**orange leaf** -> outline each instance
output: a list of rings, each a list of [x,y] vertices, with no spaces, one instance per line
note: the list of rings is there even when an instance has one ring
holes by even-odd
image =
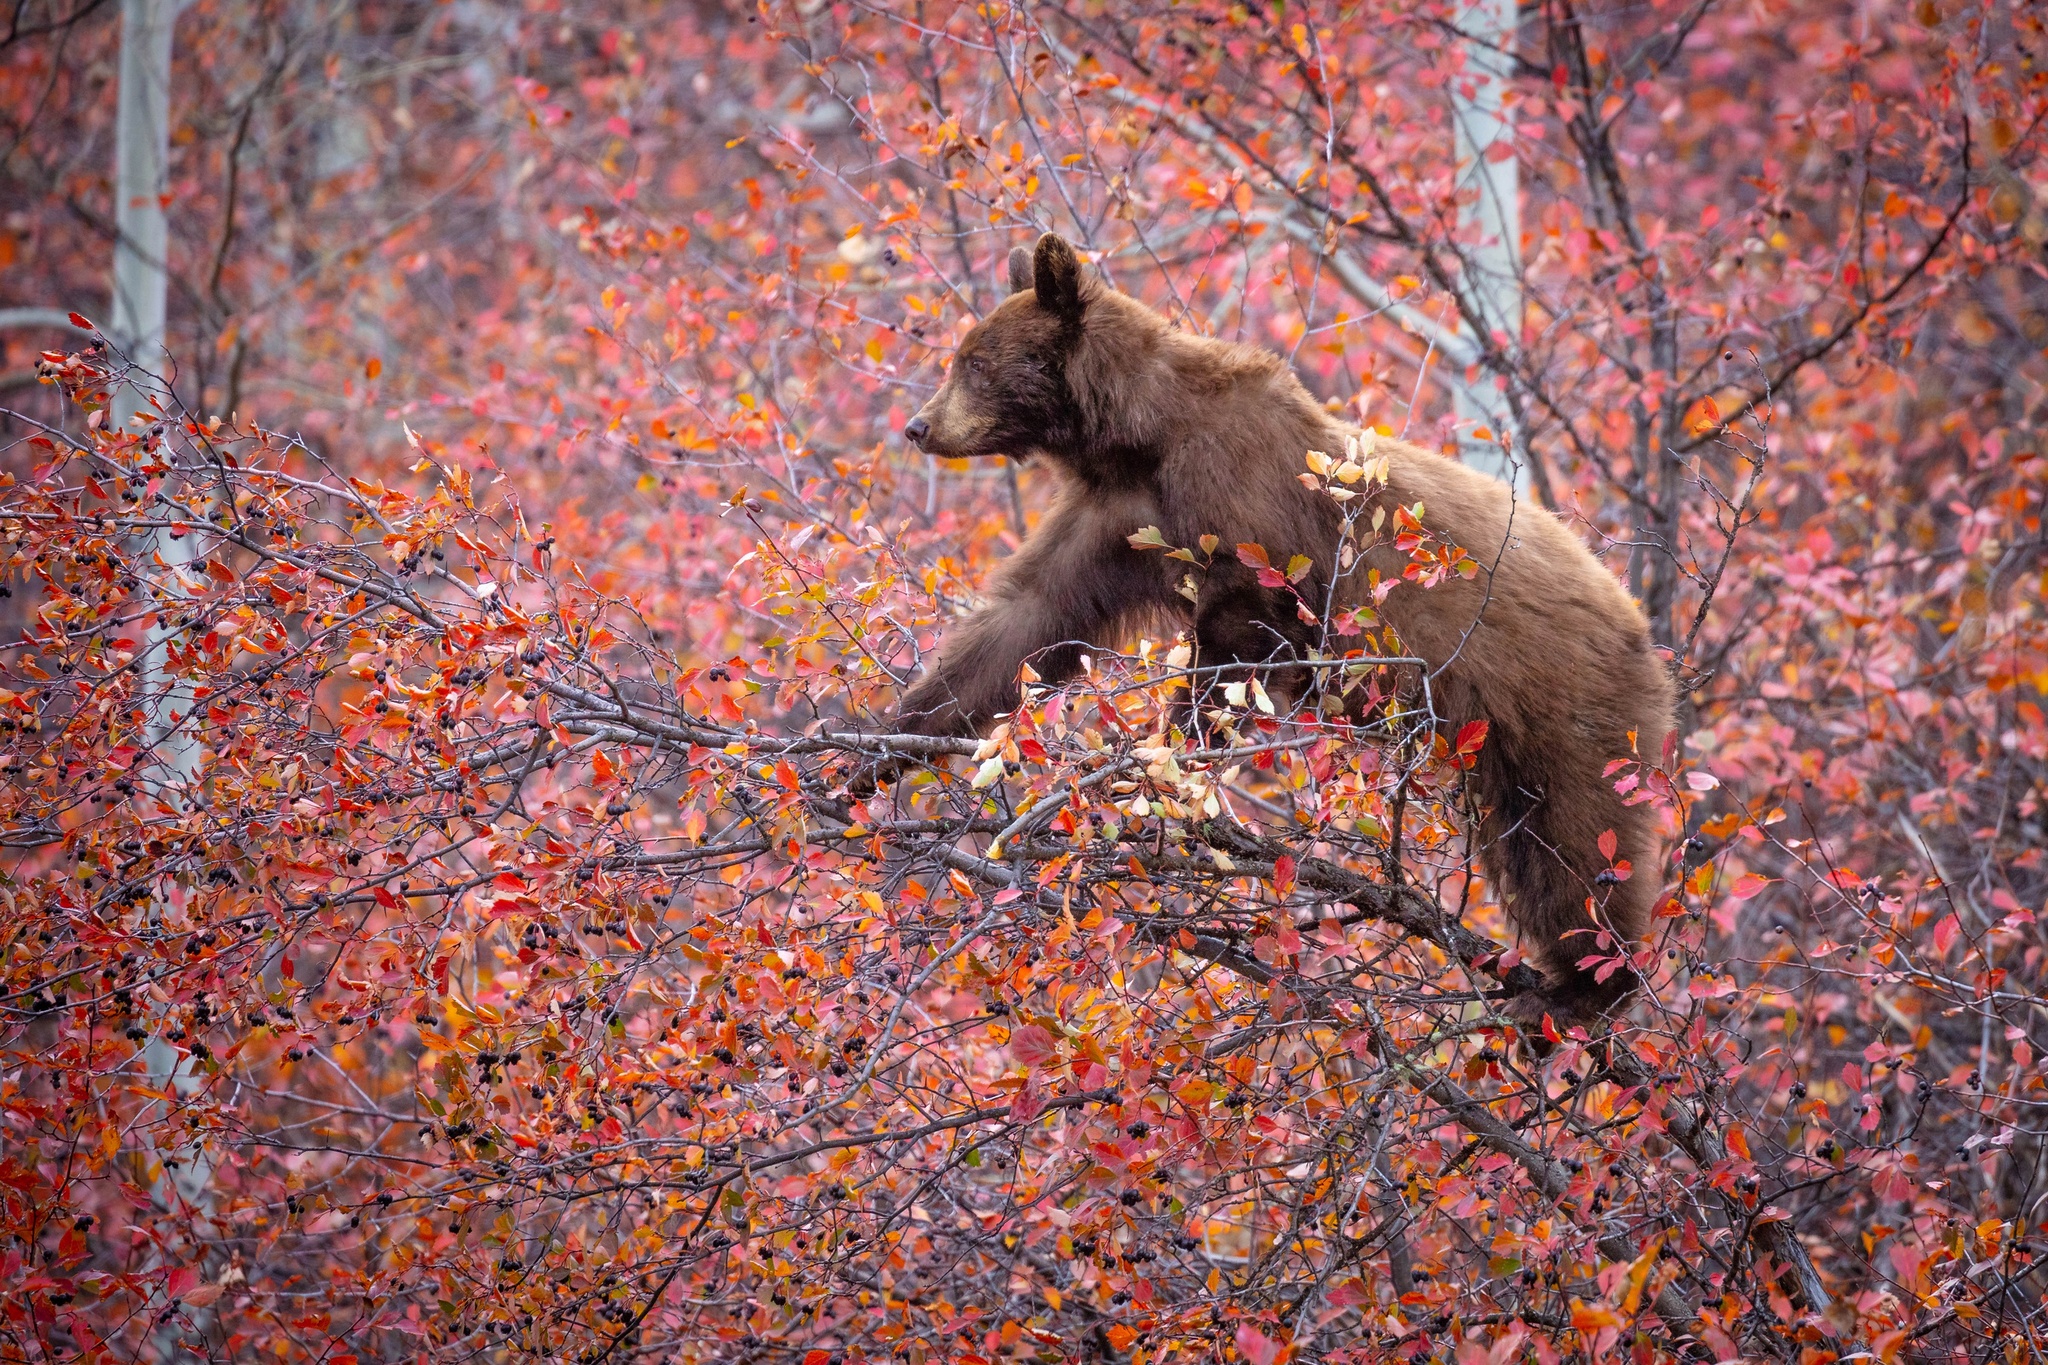
[[[1613,1310],[1604,1305],[1575,1300],[1572,1307],[1571,1320],[1573,1327],[1583,1332],[1595,1332],[1603,1328],[1617,1327],[1621,1326],[1621,1319]]]

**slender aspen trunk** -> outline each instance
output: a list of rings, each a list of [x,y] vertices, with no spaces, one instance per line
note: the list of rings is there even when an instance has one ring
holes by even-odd
[[[166,211],[172,38],[178,0],[123,0],[117,120],[116,220],[110,335],[138,372],[115,389],[108,425],[146,430],[158,416],[149,396],[167,396],[171,361],[166,349],[168,225]],[[147,576],[161,585],[138,680],[146,761],[141,775],[152,798],[168,809],[185,807],[198,756],[191,713],[197,700],[174,681],[164,663],[175,623],[180,568],[190,560],[194,536],[173,540],[160,530],[147,551],[164,568]],[[204,1218],[211,1210],[211,1168],[202,1146],[150,1153],[163,1167],[152,1186],[159,1206],[171,1211],[183,1204]],[[183,1097],[198,1086],[190,1061],[162,1036],[169,1019],[160,1019],[141,1055],[150,1085]],[[159,1360],[180,1360],[191,1356],[168,1321],[155,1337]],[[196,1245],[183,1250],[195,1259],[204,1252]],[[201,1313],[187,1314],[203,1332]],[[159,916],[171,907],[160,904],[152,908]]]
[[[1518,164],[1512,152],[1512,116],[1502,105],[1513,71],[1517,25],[1517,0],[1472,0],[1459,12],[1459,26],[1465,34],[1466,77],[1450,84],[1461,202],[1459,211],[1460,247],[1469,293],[1487,330],[1505,339],[1504,354],[1510,358],[1518,351],[1523,317]],[[1529,485],[1526,461],[1507,396],[1507,378],[1481,364],[1473,382],[1454,385],[1456,415],[1468,425],[1463,451],[1464,462],[1507,481],[1520,492]],[[1492,440],[1473,436],[1473,428],[1485,428]],[[1507,436],[1511,453],[1502,451],[1502,436]]]
[[[117,121],[116,226],[111,331],[117,343],[144,368],[161,374],[166,359],[163,348],[167,305],[167,220],[163,200],[167,181],[171,36],[176,12],[176,0],[123,0]],[[137,388],[129,385],[116,394],[112,421],[126,423],[132,411],[148,407]]]

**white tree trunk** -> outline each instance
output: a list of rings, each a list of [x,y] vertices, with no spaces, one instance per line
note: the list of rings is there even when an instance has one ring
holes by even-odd
[[[1512,115],[1503,115],[1503,99],[1513,74],[1518,0],[1468,0],[1459,13],[1459,27],[1465,35],[1465,76],[1450,87],[1460,194],[1460,248],[1468,287],[1489,332],[1505,336],[1509,355],[1518,351],[1523,321],[1518,164],[1512,153]],[[1455,385],[1456,415],[1466,423],[1465,462],[1511,483],[1519,493],[1527,487],[1526,454],[1506,397],[1506,377],[1481,366],[1475,383]],[[1480,439],[1471,432],[1484,427],[1493,439]],[[1508,453],[1500,447],[1503,435],[1509,440]]]
[[[168,231],[164,200],[167,187],[172,36],[178,0],[123,0],[117,119],[115,242],[109,335],[142,374],[114,390],[109,426],[148,425],[155,415],[147,395],[168,393],[169,357],[165,347]],[[139,691],[147,711],[145,784],[152,795],[172,806],[181,805],[198,756],[191,714],[196,698],[168,678],[161,664],[176,601],[178,570],[190,560],[194,536],[175,541],[160,532],[148,550],[166,569],[148,576],[165,584],[139,676]],[[179,1163],[156,1180],[155,1195],[166,1207],[179,1200],[209,1212],[210,1167],[201,1147],[154,1155]],[[152,1084],[184,1095],[197,1085],[188,1061],[157,1031],[143,1048],[143,1063]],[[168,1331],[159,1341],[166,1355],[181,1355]]]
[[[174,0],[123,0],[118,96],[114,271],[110,332],[132,359],[153,372],[163,373],[167,288],[167,223],[163,200],[167,185],[171,37],[177,6]],[[125,424],[134,405],[148,407],[131,387],[117,394],[113,420]]]

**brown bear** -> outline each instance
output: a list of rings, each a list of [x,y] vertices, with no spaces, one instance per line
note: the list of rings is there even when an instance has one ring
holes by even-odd
[[[1274,353],[1180,332],[1150,308],[1087,277],[1067,242],[1050,234],[1010,256],[1011,295],[963,338],[942,387],[906,427],[907,438],[936,457],[1037,457],[1057,471],[1061,485],[1049,512],[989,584],[987,604],[948,630],[935,665],[902,699],[898,719],[905,732],[963,736],[982,731],[1018,705],[1020,667],[1028,662],[1046,684],[1073,678],[1087,645],[1114,646],[1136,625],[1170,619],[1192,627],[1196,669],[1255,669],[1277,706],[1298,704],[1317,675],[1302,663],[1343,652],[1318,607],[1369,602],[1368,571],[1398,582],[1410,558],[1383,542],[1345,563],[1342,503],[1302,480],[1309,451],[1341,455],[1362,433],[1325,411]],[[1371,458],[1388,457],[1386,483],[1362,483],[1364,515],[1422,504],[1422,529],[1477,561],[1476,576],[1394,588],[1377,610],[1409,652],[1428,661],[1436,717],[1449,734],[1481,718],[1490,726],[1469,778],[1479,801],[1481,855],[1548,990],[1511,1001],[1508,1012],[1524,1025],[1586,1023],[1630,994],[1633,972],[1580,969],[1602,924],[1631,945],[1647,932],[1658,880],[1650,809],[1623,804],[1604,768],[1634,753],[1655,763],[1672,722],[1673,688],[1638,605],[1562,522],[1497,481],[1429,450],[1379,439]],[[1313,562],[1297,596],[1231,553],[1240,542],[1262,546],[1276,566],[1302,554]],[[1174,547],[1216,536],[1222,548],[1203,570],[1131,542],[1147,526]],[[1617,882],[1599,845],[1609,829],[1635,874]]]

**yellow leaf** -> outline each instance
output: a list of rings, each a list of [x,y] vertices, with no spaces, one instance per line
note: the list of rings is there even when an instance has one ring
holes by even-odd
[[[1655,1264],[1663,1242],[1663,1235],[1659,1233],[1648,1240],[1637,1258],[1631,1265],[1627,1279],[1627,1289],[1622,1310],[1632,1316],[1639,1310],[1646,1282]]]

